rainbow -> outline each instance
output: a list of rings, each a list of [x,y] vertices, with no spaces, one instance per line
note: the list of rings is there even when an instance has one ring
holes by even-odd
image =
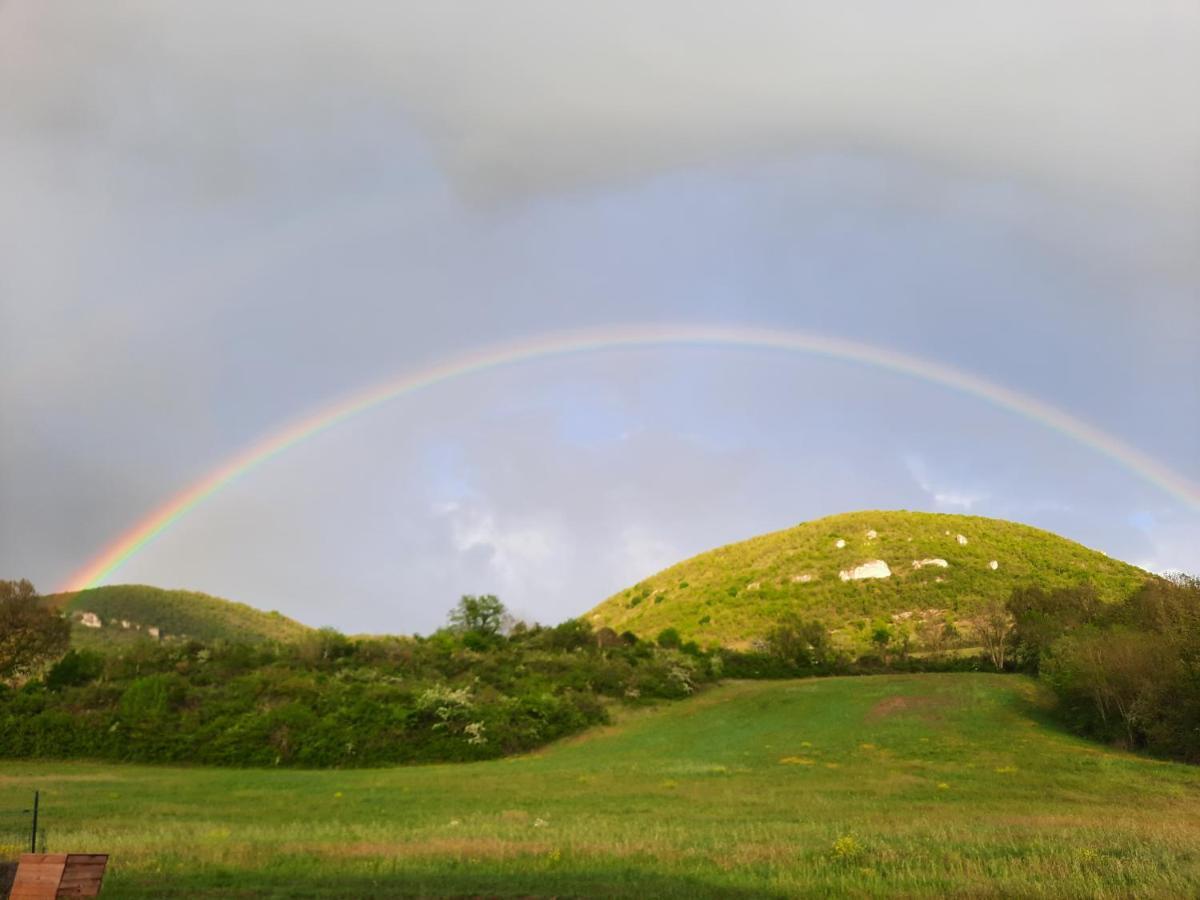
[[[235,480],[301,442],[398,397],[451,380],[518,363],[584,353],[662,346],[728,347],[797,352],[858,363],[926,381],[972,396],[1052,429],[1104,455],[1193,508],[1200,510],[1200,487],[1119,439],[1046,403],[949,366],[864,343],[803,332],[727,326],[685,325],[637,325],[545,334],[516,342],[476,350],[362,390],[300,419],[257,441],[147,515],[79,570],[64,584],[63,591],[78,591],[99,585],[171,526]]]

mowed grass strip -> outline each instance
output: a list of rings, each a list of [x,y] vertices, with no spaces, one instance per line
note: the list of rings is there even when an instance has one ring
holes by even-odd
[[[1019,676],[955,674],[728,683],[692,700],[626,716],[622,722],[528,756],[486,763],[352,771],[278,771],[6,762],[0,773],[0,808],[19,808],[39,788],[50,850],[112,853],[106,896],[157,896],[167,889],[189,896],[371,897],[450,895],[527,896],[1008,896],[1175,897],[1200,895],[1200,770],[1109,750],[1065,734],[1041,715],[1037,683]]]

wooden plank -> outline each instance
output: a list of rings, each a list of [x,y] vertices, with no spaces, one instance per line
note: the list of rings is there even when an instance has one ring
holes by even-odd
[[[70,854],[67,858],[65,870],[56,895],[58,897],[95,897],[99,895],[103,877],[107,864],[108,856],[104,854]]]
[[[16,879],[14,883],[14,887],[26,884],[50,884],[57,885],[61,880],[65,864],[59,863],[30,864],[22,862],[19,866]]]
[[[67,859],[67,854],[23,854],[20,858],[16,875],[10,894],[10,900],[52,900],[56,897]]]

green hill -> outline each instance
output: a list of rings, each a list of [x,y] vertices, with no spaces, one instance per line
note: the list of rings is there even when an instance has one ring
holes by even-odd
[[[887,626],[897,641],[907,636],[915,649],[970,641],[973,615],[990,600],[1006,600],[1014,587],[1034,584],[1049,588],[1091,583],[1104,601],[1116,600],[1151,576],[1146,572],[1054,534],[1025,525],[984,517],[900,511],[865,511],[832,516],[709,551],[671,567],[604,601],[585,617],[591,624],[652,638],[668,626],[677,629],[684,640],[738,647],[749,646],[789,612],[820,620],[833,632],[835,642],[849,649],[865,650],[878,627]]]
[[[46,601],[70,615],[73,621],[72,645],[94,648],[123,643],[145,637],[162,639],[233,640],[256,642],[273,640],[286,641],[301,637],[312,629],[276,612],[264,612],[247,605],[196,592],[164,589],[143,585],[114,585],[95,588],[75,593],[52,595]]]

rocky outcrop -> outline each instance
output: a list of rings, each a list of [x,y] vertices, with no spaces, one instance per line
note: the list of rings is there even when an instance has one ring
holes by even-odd
[[[839,577],[843,581],[885,578],[890,577],[892,573],[886,562],[882,560],[871,560],[849,570],[843,570],[839,572]]]
[[[914,569],[918,570],[927,566],[932,566],[946,568],[950,565],[945,559],[939,558],[928,558],[920,560],[914,560],[912,564]]]

